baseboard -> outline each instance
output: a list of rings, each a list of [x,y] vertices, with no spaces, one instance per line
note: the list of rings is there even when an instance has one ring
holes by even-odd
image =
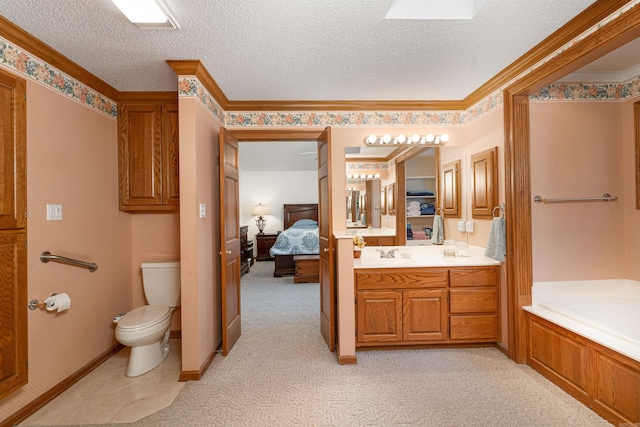
[[[24,420],[33,414],[59,395],[68,389],[112,356],[125,347],[118,343],[113,346],[80,369],[25,406],[11,416],[0,423],[0,427],[7,427],[16,425]]]
[[[496,343],[495,346],[496,350],[497,349],[501,352],[506,356],[509,357],[508,349],[504,347],[499,343]]]
[[[215,356],[222,347],[222,343],[220,343],[218,347],[211,353],[207,359],[203,364],[199,370],[185,371],[181,371],[180,376],[178,380],[180,382],[193,381],[197,381],[201,379],[207,371]]]
[[[181,339],[181,330],[172,330],[170,333],[170,339]]]
[[[357,357],[355,356],[339,356],[338,354],[338,361],[339,365],[352,365],[357,364]]]

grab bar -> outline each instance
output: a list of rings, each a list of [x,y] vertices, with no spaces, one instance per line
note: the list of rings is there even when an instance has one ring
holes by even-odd
[[[601,197],[593,197],[571,198],[565,198],[545,199],[538,195],[534,197],[534,202],[539,204],[540,203],[553,203],[568,202],[591,201],[605,201],[605,202],[617,200],[617,196],[612,196],[608,193],[604,193]]]
[[[76,266],[84,268],[87,268],[90,272],[94,272],[98,269],[98,265],[94,263],[90,263],[73,259],[51,254],[50,252],[46,251],[40,254],[40,258],[41,262],[46,263],[50,261],[58,262]]]

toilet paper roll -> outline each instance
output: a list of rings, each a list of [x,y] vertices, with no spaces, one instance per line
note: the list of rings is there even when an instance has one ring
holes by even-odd
[[[46,306],[46,310],[51,311],[57,310],[57,312],[65,311],[70,308],[70,297],[65,293],[58,294],[52,295],[45,300]]]

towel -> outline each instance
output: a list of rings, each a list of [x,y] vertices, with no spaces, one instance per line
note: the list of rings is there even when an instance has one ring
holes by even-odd
[[[506,251],[505,223],[503,217],[494,217],[492,221],[487,246],[484,255],[497,261],[503,262]]]
[[[434,215],[433,220],[432,243],[439,245],[443,243],[444,239],[443,221],[442,216],[438,215]]]

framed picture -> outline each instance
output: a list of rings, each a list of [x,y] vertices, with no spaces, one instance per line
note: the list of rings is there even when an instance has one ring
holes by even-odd
[[[386,198],[387,190],[387,186],[383,186],[381,190],[380,201],[380,211],[381,215],[383,215],[387,214],[387,205]]]
[[[392,183],[387,186],[387,194],[386,198],[387,206],[387,214],[392,215],[396,215],[395,202],[395,183]]]

